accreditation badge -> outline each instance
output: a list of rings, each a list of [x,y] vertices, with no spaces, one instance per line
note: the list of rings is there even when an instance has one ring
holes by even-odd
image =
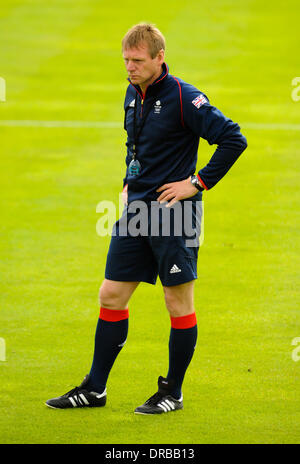
[[[128,171],[129,175],[134,177],[139,175],[141,172],[141,166],[140,162],[136,159],[132,159],[128,167]]]

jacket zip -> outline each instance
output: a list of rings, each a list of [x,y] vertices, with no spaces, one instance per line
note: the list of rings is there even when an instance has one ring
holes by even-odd
[[[140,116],[142,119],[143,113],[143,106],[145,99],[147,90],[149,86],[147,87],[144,95],[139,92],[135,85],[131,83],[129,79],[128,79],[130,83],[135,89],[140,96],[141,98],[141,109]],[[162,78],[150,85],[154,85],[158,82],[159,82],[165,78],[168,74],[168,68],[167,71]]]
[[[141,109],[140,116],[142,119],[143,113],[143,106],[146,95],[146,94],[148,87],[147,87],[144,95],[142,96],[141,101]]]

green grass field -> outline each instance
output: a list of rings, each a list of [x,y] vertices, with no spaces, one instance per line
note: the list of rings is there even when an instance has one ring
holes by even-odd
[[[178,3],[154,0],[144,8],[131,1],[112,3],[88,0],[7,0],[0,9],[1,76],[6,80],[6,102],[0,102],[1,265],[0,299],[0,336],[6,342],[6,360],[0,361],[0,443],[166,443],[171,444],[224,443],[300,443],[300,363],[292,360],[292,340],[300,335],[299,309],[299,211],[300,103],[291,98],[293,77],[299,76],[299,2],[290,0],[261,2],[257,0],[200,2],[195,0]],[[205,241],[200,251],[195,296],[198,324],[198,345],[184,383],[185,410],[158,417],[135,416],[132,411],[156,390],[157,376],[167,374],[170,321],[164,305],[161,286],[140,285],[130,304],[130,329],[127,343],[117,360],[109,378],[107,406],[103,409],[57,411],[45,407],[45,400],[63,393],[80,383],[90,368],[98,313],[98,289],[102,280],[110,237],[98,237],[96,205],[102,200],[113,200],[117,204],[124,174],[125,133],[122,128],[124,94],[127,84],[120,48],[121,39],[129,27],[143,20],[155,22],[167,39],[167,60],[171,73],[195,85],[208,95],[212,103],[239,124],[248,141],[248,148],[225,178],[213,189],[205,194]],[[115,127],[66,127],[59,123],[43,128],[41,121],[121,122]],[[209,160],[214,148],[202,140],[199,151],[198,169]]]

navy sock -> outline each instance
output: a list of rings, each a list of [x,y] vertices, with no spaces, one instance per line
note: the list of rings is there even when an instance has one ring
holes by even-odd
[[[126,342],[128,331],[128,309],[122,310],[110,310],[105,308],[101,308],[95,336],[95,344],[93,361],[89,375],[90,375],[87,387],[88,390],[102,393],[106,387],[108,376],[117,356]]]
[[[186,316],[173,318],[171,316],[171,329],[169,341],[169,369],[167,379],[171,381],[172,389],[171,394],[174,398],[179,399],[182,393],[181,390],[185,374],[193,356],[197,339],[197,322],[195,313]]]

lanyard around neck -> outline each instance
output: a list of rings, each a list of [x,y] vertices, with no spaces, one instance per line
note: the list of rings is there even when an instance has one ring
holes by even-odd
[[[141,123],[139,127],[137,127],[137,114],[136,116],[137,110],[137,98],[135,99],[134,110],[134,137],[133,152],[132,159],[136,160],[137,154],[137,147],[138,141],[145,124],[147,117],[149,114],[151,110],[152,106],[152,100],[149,104],[146,111],[144,113]]]

